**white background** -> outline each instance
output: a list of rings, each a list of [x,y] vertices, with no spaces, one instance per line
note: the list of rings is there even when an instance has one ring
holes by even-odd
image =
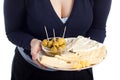
[[[118,29],[120,26],[120,11],[119,9],[120,5],[120,1],[118,0],[113,0],[112,3],[111,11],[110,12],[107,23],[107,36],[104,43],[106,45],[107,49],[107,56],[103,62],[93,68],[93,71],[95,80],[120,80],[120,74],[119,76],[120,68],[120,55],[119,57],[120,51],[120,38],[119,33],[120,35],[120,30]],[[5,33],[4,26],[3,9],[3,0],[0,0],[0,80],[10,80],[11,70],[11,66],[14,53],[14,50],[15,46],[7,40]]]

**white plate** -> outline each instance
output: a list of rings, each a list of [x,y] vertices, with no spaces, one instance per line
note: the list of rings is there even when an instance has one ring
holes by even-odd
[[[77,71],[87,69],[92,67],[100,63],[102,60],[100,62],[96,64],[92,64],[92,65],[87,67],[78,69],[72,68],[62,68],[51,66],[46,64],[42,64],[45,66],[52,69],[56,70],[69,71]],[[44,55],[48,56],[44,53],[46,52],[41,51],[39,54],[38,62],[39,61],[40,62],[41,57]],[[67,46],[68,44],[69,43],[75,38],[66,38],[67,42]],[[105,57],[104,55],[104,57],[103,60]]]

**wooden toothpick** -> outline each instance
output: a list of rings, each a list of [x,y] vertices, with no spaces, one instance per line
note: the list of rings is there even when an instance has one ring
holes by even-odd
[[[64,38],[65,37],[66,27],[65,25],[63,35],[62,37]]]
[[[49,41],[48,33],[45,25],[44,27],[46,34],[47,40]]]
[[[53,31],[54,41],[56,41],[55,36],[55,29],[53,27]]]

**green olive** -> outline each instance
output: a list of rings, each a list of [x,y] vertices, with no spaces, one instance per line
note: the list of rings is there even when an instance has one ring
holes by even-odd
[[[45,47],[47,47],[48,41],[49,40],[45,39],[42,41],[42,45]]]
[[[55,56],[53,55],[58,55],[62,54],[65,49],[66,45],[66,40],[63,38],[52,38],[50,39],[49,40],[49,41],[46,39],[45,38],[42,42],[43,46],[49,48],[50,52],[49,53],[49,55]]]
[[[66,48],[66,45],[62,45],[58,48],[62,51]]]
[[[58,51],[56,47],[52,47],[50,50],[52,54],[57,54],[57,50]]]
[[[66,40],[63,38],[58,38],[57,41],[59,45],[61,45],[66,44]]]
[[[59,45],[57,41],[54,41],[53,43],[53,47],[59,47]]]
[[[53,43],[53,41],[48,41],[47,47],[50,48],[52,47]]]

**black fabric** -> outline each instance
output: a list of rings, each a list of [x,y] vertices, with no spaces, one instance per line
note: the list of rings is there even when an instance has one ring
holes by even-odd
[[[11,80],[93,80],[93,76],[91,72],[89,72],[93,70],[92,69],[88,69],[80,71],[45,71],[37,68],[33,66],[26,62],[17,49],[16,47],[15,53],[14,60],[13,58],[12,71],[12,75]]]
[[[40,39],[41,40],[45,38],[46,38],[44,27],[45,26],[47,27],[48,31],[49,37],[53,37],[52,29],[54,28],[56,33],[56,36],[61,38],[65,25],[67,28],[65,36],[66,37],[75,37],[79,35],[90,37],[92,39],[96,40],[100,42],[103,42],[106,35],[106,23],[110,8],[111,2],[111,0],[74,0],[74,4],[71,12],[66,23],[64,25],[62,22],[56,14],[51,5],[49,0],[4,0],[4,9],[5,27],[6,33],[9,40],[14,44],[18,46],[22,47],[27,50],[30,50],[30,41],[34,38]]]

